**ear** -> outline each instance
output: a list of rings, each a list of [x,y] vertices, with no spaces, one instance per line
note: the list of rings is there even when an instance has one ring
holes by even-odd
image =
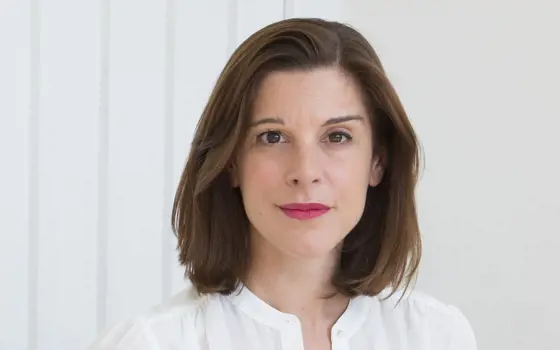
[[[369,185],[372,187],[376,187],[381,181],[383,177],[385,170],[384,157],[379,156],[375,156],[372,162],[372,167],[370,175]]]

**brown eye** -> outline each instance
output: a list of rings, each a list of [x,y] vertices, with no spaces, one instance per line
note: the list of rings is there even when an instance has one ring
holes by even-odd
[[[334,143],[343,143],[351,140],[352,139],[350,135],[346,133],[342,132],[333,132],[328,135],[328,138],[329,142]]]
[[[274,131],[268,131],[258,135],[258,140],[263,143],[266,144],[273,144],[283,142],[281,133]]]

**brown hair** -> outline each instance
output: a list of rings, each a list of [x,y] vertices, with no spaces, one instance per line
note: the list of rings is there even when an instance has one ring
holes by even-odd
[[[288,19],[269,25],[255,33],[239,46],[227,63],[219,78],[199,121],[189,155],[175,197],[172,215],[172,228],[178,238],[179,261],[186,267],[186,274],[199,293],[231,293],[246,276],[250,259],[248,220],[244,210],[239,189],[232,186],[228,171],[233,164],[238,148],[245,136],[256,91],[265,76],[274,71],[312,69],[318,67],[337,67],[353,77],[361,88],[365,105],[369,109],[374,138],[374,153],[382,149],[385,169],[383,179],[377,187],[369,187],[364,212],[359,222],[344,240],[340,260],[332,279],[334,286],[345,295],[376,295],[389,286],[395,291],[403,285],[408,286],[416,274],[421,254],[421,243],[414,194],[419,168],[419,144],[411,124],[395,91],[387,77],[376,53],[364,37],[354,29],[341,23],[315,19]]]

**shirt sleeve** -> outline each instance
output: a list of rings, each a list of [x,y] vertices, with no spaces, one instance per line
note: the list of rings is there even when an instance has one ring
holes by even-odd
[[[450,306],[451,311],[453,316],[450,329],[448,345],[445,350],[477,350],[477,345],[474,333],[471,326],[469,322],[462,312],[457,308],[453,306]]]
[[[146,322],[142,319],[138,319],[134,320],[121,322],[108,329],[97,338],[90,346],[87,350],[161,350],[154,336]]]

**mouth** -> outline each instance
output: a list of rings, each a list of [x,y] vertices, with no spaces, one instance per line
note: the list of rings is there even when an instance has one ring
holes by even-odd
[[[326,214],[331,208],[325,205],[318,203],[292,203],[288,204],[282,205],[278,207],[284,212],[284,214],[290,218],[298,220],[310,220]]]

